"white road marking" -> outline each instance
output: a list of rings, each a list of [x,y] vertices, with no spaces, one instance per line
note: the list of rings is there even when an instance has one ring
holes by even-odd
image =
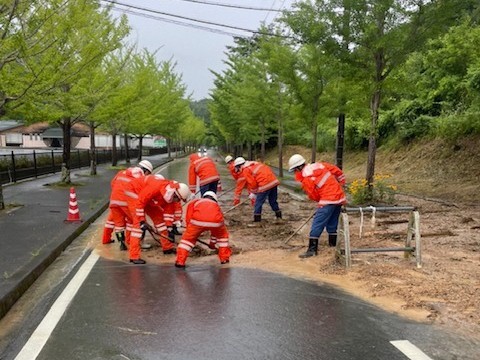
[[[31,360],[36,359],[70,303],[95,264],[99,257],[97,254],[92,253],[78,271],[54,303],[49,311],[33,333],[22,349],[16,357],[15,360]]]
[[[414,345],[407,340],[398,340],[396,341],[390,341],[390,343],[394,346],[410,359],[413,360],[432,360],[431,358],[424,353]]]

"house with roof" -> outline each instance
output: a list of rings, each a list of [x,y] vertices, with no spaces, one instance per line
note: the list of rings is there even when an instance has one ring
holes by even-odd
[[[28,125],[21,121],[17,120],[0,120],[0,148],[33,148],[37,149],[46,148],[63,148],[63,129],[57,126],[53,126],[47,122],[39,122]],[[85,124],[81,123],[77,123],[72,126],[71,133],[71,149],[90,149],[90,128]],[[109,133],[95,131],[95,146],[100,149],[112,149],[112,137]],[[158,136],[146,136],[143,140],[143,147],[162,147],[166,146],[165,138]],[[116,141],[117,148],[124,148],[124,143],[123,136],[117,134]],[[134,148],[138,147],[138,139],[129,136],[129,147]]]

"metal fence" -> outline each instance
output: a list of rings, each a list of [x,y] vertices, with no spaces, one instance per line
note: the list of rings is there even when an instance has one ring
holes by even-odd
[[[5,184],[17,182],[17,181],[36,177],[48,174],[54,174],[61,171],[63,159],[61,150],[33,150],[29,152],[16,153],[12,150],[10,154],[0,154],[0,184]],[[90,166],[90,155],[89,150],[75,150],[70,153],[70,169],[76,169]],[[95,150],[96,164],[104,164],[112,161],[112,150]],[[168,148],[155,148],[151,149],[144,149],[142,155],[146,156],[166,153]],[[122,160],[126,158],[126,154],[125,149],[117,149],[117,159]],[[138,149],[129,149],[129,158],[134,159],[138,157]]]

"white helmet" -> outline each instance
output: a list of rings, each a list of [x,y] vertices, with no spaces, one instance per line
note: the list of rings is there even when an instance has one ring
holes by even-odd
[[[152,174],[153,172],[153,167],[150,161],[146,160],[143,160],[138,163],[138,166],[148,171]]]
[[[305,159],[302,155],[298,154],[295,154],[291,156],[288,162],[289,168],[288,172],[292,172],[295,168],[305,164]]]
[[[246,160],[242,157],[237,157],[234,162],[234,166],[239,166],[245,164]]]
[[[212,191],[206,191],[203,195],[202,197],[204,198],[206,197],[210,197],[217,202],[218,202],[218,199],[216,193]]]
[[[231,155],[227,155],[225,158],[225,163],[227,163],[227,164],[233,160],[233,157]]]
[[[184,183],[179,183],[179,188],[175,190],[175,193],[182,201],[187,202],[191,194],[188,186]]]

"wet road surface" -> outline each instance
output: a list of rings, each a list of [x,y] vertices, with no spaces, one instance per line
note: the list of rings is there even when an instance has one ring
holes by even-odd
[[[36,359],[339,359],[377,359],[402,360],[408,358],[389,342],[403,339],[431,351],[446,340],[443,336],[427,326],[408,321],[384,312],[373,306],[336,289],[263,271],[230,267],[200,265],[181,270],[169,265],[132,266],[125,263],[99,258]],[[437,359],[450,357],[431,357]]]

